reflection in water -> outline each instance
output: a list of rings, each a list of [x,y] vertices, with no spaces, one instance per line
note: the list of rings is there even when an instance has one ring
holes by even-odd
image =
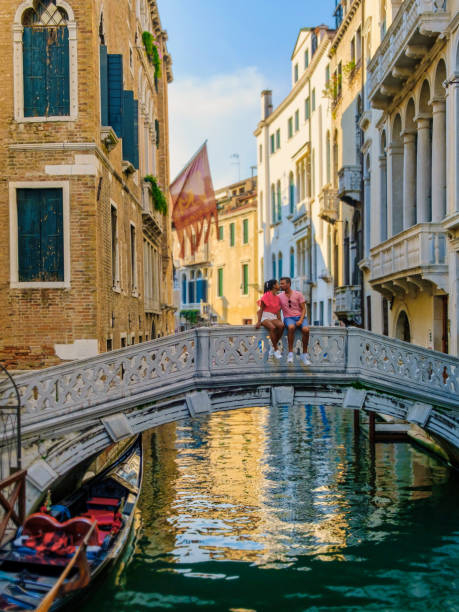
[[[148,435],[143,492],[139,511],[134,554],[124,570],[112,572],[98,592],[92,592],[84,611],[135,611],[155,609],[274,610],[458,610],[457,559],[459,555],[459,520],[457,516],[458,478],[444,464],[405,443],[377,445],[374,453],[369,452],[367,440],[353,438],[352,413],[331,409],[296,406],[292,408],[261,408],[222,413],[159,428]]]

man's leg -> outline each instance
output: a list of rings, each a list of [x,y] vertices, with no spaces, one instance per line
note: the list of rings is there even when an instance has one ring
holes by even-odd
[[[309,336],[310,332],[309,327],[302,327],[302,339],[303,349],[303,353],[307,353],[308,351]]]

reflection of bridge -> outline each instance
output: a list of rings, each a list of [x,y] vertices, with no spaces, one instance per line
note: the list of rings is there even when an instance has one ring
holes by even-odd
[[[452,454],[459,449],[459,359],[355,328],[311,328],[310,348],[312,366],[304,367],[299,360],[293,365],[268,360],[266,333],[245,327],[218,327],[197,329],[101,355],[97,357],[19,376],[16,380],[22,399],[22,422],[25,466],[28,470],[29,504],[53,482],[79,463],[103,449],[112,442],[161,424],[204,413],[250,406],[299,403],[317,405],[325,404],[380,412],[419,424],[441,441]]]

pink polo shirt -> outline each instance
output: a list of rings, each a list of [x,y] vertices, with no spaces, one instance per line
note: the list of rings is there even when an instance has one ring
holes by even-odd
[[[292,317],[301,316],[302,312],[302,304],[305,303],[305,298],[299,291],[293,290],[288,297],[285,293],[281,293],[278,295],[280,302],[284,318],[288,317]]]

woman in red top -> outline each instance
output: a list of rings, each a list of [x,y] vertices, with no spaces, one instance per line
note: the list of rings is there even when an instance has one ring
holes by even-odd
[[[258,302],[260,308],[258,311],[258,320],[255,326],[257,330],[262,325],[269,331],[269,335],[272,343],[272,348],[269,352],[269,356],[273,355],[277,359],[281,359],[281,354],[277,347],[279,341],[284,331],[284,325],[281,319],[280,310],[281,312],[281,306],[279,298],[277,294],[279,290],[279,284],[277,280],[273,279],[266,282],[264,286],[264,294]]]

